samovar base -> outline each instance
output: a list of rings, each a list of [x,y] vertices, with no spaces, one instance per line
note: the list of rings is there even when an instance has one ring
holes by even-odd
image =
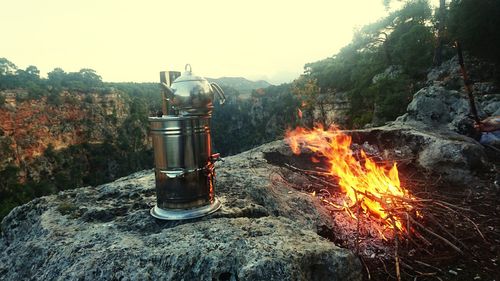
[[[198,218],[216,212],[221,206],[220,202],[216,197],[211,204],[195,208],[189,209],[168,209],[168,210],[160,208],[156,205],[150,210],[150,214],[154,217],[158,219],[167,220],[181,220]]]

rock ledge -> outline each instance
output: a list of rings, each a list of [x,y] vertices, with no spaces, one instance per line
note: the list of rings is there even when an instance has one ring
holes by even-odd
[[[311,197],[288,188],[272,175],[274,166],[268,164],[264,158],[264,152],[280,150],[289,153],[281,140],[226,159],[224,163],[218,164],[216,193],[223,204],[221,210],[209,216],[195,220],[170,222],[157,220],[149,215],[149,210],[154,204],[155,196],[153,171],[143,171],[101,186],[80,188],[37,199],[15,209],[3,220],[0,242],[0,280],[109,280],[113,279],[130,280],[361,280],[361,268],[359,260],[349,251],[338,247],[316,233],[332,224],[328,217]]]

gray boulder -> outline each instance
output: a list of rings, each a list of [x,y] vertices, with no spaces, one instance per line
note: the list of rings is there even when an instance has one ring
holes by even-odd
[[[466,99],[461,97],[458,91],[452,90],[447,90],[443,87],[439,86],[429,86],[418,91],[414,96],[412,102],[408,105],[406,114],[398,118],[395,122],[400,122],[417,128],[434,129],[445,129],[457,118],[467,117],[468,113],[468,103]]]
[[[478,174],[488,171],[490,165],[484,149],[478,142],[470,138],[448,130],[428,130],[399,123],[394,123],[386,126],[362,130],[351,131],[354,142],[359,143],[367,142],[379,148],[384,156],[389,159],[412,159],[413,164],[434,174],[446,182],[459,186],[463,186],[472,184],[477,181]]]
[[[284,154],[291,153],[281,140],[229,158],[217,166],[217,179],[216,192],[223,205],[219,211],[207,217],[185,221],[161,221],[149,216],[149,210],[154,204],[155,196],[153,171],[143,171],[101,186],[81,188],[62,192],[56,195],[39,198],[14,209],[2,222],[2,235],[0,239],[0,280],[216,280],[361,280],[361,266],[359,261],[350,251],[340,248],[321,236],[332,224],[331,218],[311,196],[289,189],[275,172],[278,168],[267,163],[263,152],[277,151]]]
[[[420,122],[420,125],[434,127],[437,125],[462,134],[470,134],[473,123],[468,96],[466,91],[460,66],[456,56],[441,65],[430,70],[427,76],[427,86],[419,91],[415,94],[413,100],[408,107],[408,113],[397,119],[406,123],[414,121]],[[475,99],[479,117],[483,119],[489,116],[496,115],[500,115],[500,91],[495,80],[495,68],[494,64],[488,63],[472,57],[465,55],[465,64],[471,85],[472,93]]]
[[[457,185],[469,185],[477,180],[476,174],[490,170],[490,165],[484,147],[477,142],[481,134],[474,127],[474,121],[470,114],[470,105],[466,93],[462,90],[449,89],[447,82],[457,75],[455,71],[451,71],[447,74],[448,80],[435,81],[432,85],[423,88],[415,94],[412,101],[408,106],[406,113],[387,126],[375,129],[374,133],[384,131],[405,135],[404,139],[419,139],[418,144],[411,149],[418,165],[430,171],[436,172],[445,180]],[[500,114],[500,98],[498,94],[475,95],[475,99],[479,115],[481,119],[494,115]],[[394,141],[402,146],[412,146],[411,142],[407,144]],[[431,71],[430,75],[437,75]]]
[[[420,129],[439,131],[452,131],[460,134],[469,135],[473,132],[473,120],[470,111],[469,100],[464,92],[453,90],[449,90],[442,86],[438,85],[431,85],[420,90],[415,94],[412,101],[407,108],[407,113],[397,118],[395,122]],[[479,115],[481,119],[500,113],[500,95],[493,95],[487,95],[477,96],[475,99]]]

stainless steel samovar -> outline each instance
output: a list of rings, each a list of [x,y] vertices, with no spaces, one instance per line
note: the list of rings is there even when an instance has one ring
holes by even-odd
[[[151,209],[151,215],[159,219],[172,220],[189,219],[203,216],[214,212],[220,208],[220,201],[216,198],[214,193],[215,181],[214,162],[219,158],[218,154],[212,154],[210,125],[213,108],[214,95],[216,92],[222,105],[226,100],[223,91],[217,84],[208,82],[205,78],[193,75],[190,64],[187,64],[183,75],[176,71],[160,72],[160,78],[163,89],[162,98],[162,117],[149,117],[150,131],[153,145],[155,164],[156,193],[157,197],[156,206]]]

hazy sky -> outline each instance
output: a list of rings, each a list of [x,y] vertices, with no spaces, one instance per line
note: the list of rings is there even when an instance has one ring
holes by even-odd
[[[159,80],[159,70],[183,70],[185,63],[190,63],[195,73],[206,77],[241,76],[253,79],[265,79],[273,83],[288,82],[302,73],[304,64],[331,56],[351,40],[354,28],[374,21],[386,14],[381,0],[333,0],[281,1],[275,0],[217,1],[172,1],[82,0],[0,0],[0,24],[1,28],[0,57],[5,57],[23,69],[30,65],[36,65],[44,75],[58,66],[68,72],[91,67],[107,81],[155,82]]]

